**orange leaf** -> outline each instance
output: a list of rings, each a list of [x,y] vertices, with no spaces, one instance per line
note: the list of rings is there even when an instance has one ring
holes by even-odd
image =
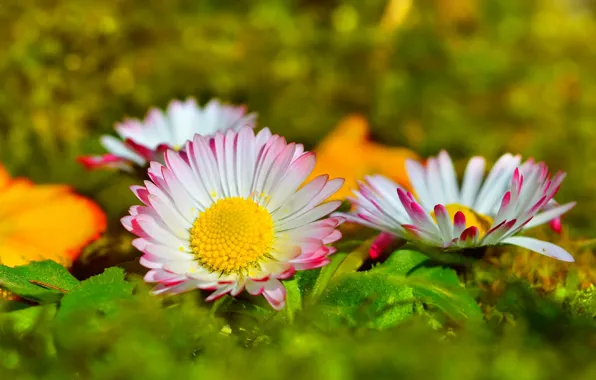
[[[76,194],[69,187],[61,185],[34,185],[30,181],[22,179],[11,180],[4,169],[0,165],[0,263],[10,266],[23,265],[29,262],[50,259],[58,262],[65,266],[70,266],[87,244],[98,237],[106,229],[106,217],[102,210],[92,201]]]
[[[346,180],[344,187],[334,195],[333,199],[343,199],[350,195],[353,189],[357,189],[357,181],[363,179],[366,175],[377,174],[387,176],[406,188],[410,188],[409,180],[405,168],[406,159],[419,159],[419,155],[408,149],[388,146],[369,141],[369,128],[366,119],[359,115],[349,115],[341,121],[338,125],[321,143],[315,150],[317,154],[317,163],[310,179],[322,174],[329,174],[330,178],[340,177]]]

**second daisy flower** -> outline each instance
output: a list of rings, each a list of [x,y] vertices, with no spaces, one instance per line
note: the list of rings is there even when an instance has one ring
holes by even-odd
[[[564,261],[574,261],[573,257],[562,248],[548,242],[516,235],[523,230],[547,223],[569,211],[576,203],[559,205],[553,200],[566,174],[560,172],[551,177],[545,164],[529,160],[522,164],[519,156],[505,154],[498,160],[485,178],[485,160],[481,157],[473,157],[468,164],[460,188],[451,158],[444,150],[438,157],[430,158],[426,166],[411,160],[407,162],[407,171],[415,194],[410,193],[386,177],[380,176],[368,177],[351,200],[356,209],[349,214],[339,214],[353,221],[383,231],[380,237],[385,240],[389,234],[424,245],[450,250],[507,244],[516,245]]]

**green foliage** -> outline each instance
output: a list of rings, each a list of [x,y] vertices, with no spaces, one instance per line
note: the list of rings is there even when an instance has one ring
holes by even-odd
[[[347,322],[354,326],[366,326],[376,328],[385,328],[392,327],[407,319],[415,313],[417,303],[423,303],[437,308],[454,321],[470,320],[481,321],[483,316],[475,300],[462,288],[455,272],[452,269],[434,265],[423,253],[405,249],[394,252],[386,262],[367,271],[345,274],[336,280],[325,294],[323,304],[329,306],[330,313],[338,317],[341,322]]]
[[[113,301],[120,306],[120,312],[110,315],[98,314],[92,309],[83,309],[58,321],[51,310],[34,307],[27,311],[0,315],[0,377],[18,380],[39,378],[50,379],[162,379],[167,377],[273,379],[284,377],[303,379],[321,378],[336,379],[371,377],[375,378],[434,379],[554,379],[563,377],[588,380],[596,374],[596,367],[591,360],[596,327],[594,321],[580,322],[565,316],[565,311],[556,305],[539,302],[526,302],[515,326],[505,324],[493,332],[481,325],[472,325],[448,334],[444,329],[432,330],[423,317],[414,317],[396,327],[377,332],[363,329],[352,330],[323,323],[321,314],[315,311],[300,313],[293,324],[279,324],[267,316],[258,317],[258,324],[234,323],[237,316],[228,316],[224,319],[213,315],[196,292],[170,298],[166,301],[147,295],[148,288],[139,285],[139,291],[131,297]],[[527,328],[540,320],[543,332],[560,331],[559,324],[564,323],[568,333],[543,339],[536,330]],[[536,299],[537,295],[512,286],[510,299]],[[34,320],[26,329],[18,327],[19,320]],[[512,300],[506,308],[518,303]],[[520,310],[509,309],[513,314]]]
[[[133,286],[125,281],[123,270],[116,267],[108,268],[101,274],[80,282],[75,278],[62,266],[53,261],[34,262],[28,265],[11,268],[0,265],[0,286],[18,296],[42,304],[55,303],[59,302],[57,318],[64,319],[83,310],[94,310],[107,314],[114,313],[116,301],[128,298],[132,295]],[[24,316],[18,318],[21,325],[28,321],[33,323],[33,319],[43,308],[39,306],[13,312],[11,315]]]
[[[114,302],[118,300],[125,299],[131,296],[133,288],[131,284],[124,281],[124,271],[119,268],[112,267],[107,269],[101,274],[90,278],[84,281],[77,287],[73,289],[64,296],[61,301],[58,317],[65,318],[71,314],[83,309],[92,310],[97,310],[107,314],[114,312]]]
[[[510,283],[505,294],[493,306],[498,313],[511,315],[517,322],[510,324],[506,318],[485,324],[474,300],[460,283],[454,271],[416,251],[406,248],[394,252],[384,263],[356,272],[344,272],[333,277],[321,270],[285,281],[288,292],[288,309],[280,313],[273,312],[262,299],[225,297],[206,306],[199,291],[163,299],[150,295],[148,286],[135,280],[126,281],[122,269],[112,268],[77,284],[58,275],[53,264],[32,264],[16,271],[64,285],[68,290],[59,303],[30,307],[0,314],[0,378],[21,379],[162,379],[166,377],[276,379],[280,377],[341,379],[350,378],[474,379],[483,378],[499,380],[568,378],[591,379],[596,373],[591,357],[596,337],[596,321],[591,318],[578,318],[574,305],[591,303],[588,296],[570,303],[542,297],[523,284]],[[323,276],[330,279],[318,298],[303,302]],[[333,273],[350,254],[339,255]],[[337,316],[347,323],[337,323]]]
[[[583,315],[589,317],[596,318],[596,288],[593,284],[589,287],[581,291],[577,292],[571,300],[569,305],[570,309],[579,315]]]
[[[26,299],[41,303],[56,302],[66,293],[79,285],[79,281],[75,278],[61,265],[50,260],[40,262],[35,262],[28,265],[12,268],[0,265],[0,287],[20,296]]]

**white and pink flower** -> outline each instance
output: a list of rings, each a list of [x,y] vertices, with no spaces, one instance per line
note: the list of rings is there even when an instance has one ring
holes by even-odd
[[[325,174],[303,184],[315,166],[315,155],[311,152],[304,152],[303,145],[286,142],[282,136],[274,135],[266,128],[255,134],[252,128],[245,127],[237,131],[230,129],[225,133],[218,132],[212,139],[198,134],[185,144],[185,153],[168,150],[165,154],[165,165],[152,161],[148,172],[151,180],[131,188],[144,205],[131,207],[130,215],[122,219],[123,226],[139,237],[132,244],[144,253],[140,263],[150,269],[145,278],[146,282],[158,283],[153,292],[174,294],[199,288],[214,291],[206,300],[214,300],[226,294],[237,296],[244,290],[253,295],[262,294],[275,309],[279,310],[285,306],[286,289],[280,280],[288,279],[297,271],[321,267],[329,263],[329,256],[336,250],[328,245],[342,238],[337,228],[345,218],[327,216],[341,205],[340,201],[325,201],[343,186],[343,179],[330,179]]]
[[[505,154],[498,160],[485,178],[485,160],[481,157],[474,157],[469,162],[460,188],[451,158],[444,150],[437,157],[429,159],[426,166],[414,160],[407,161],[407,170],[415,196],[389,179],[378,175],[367,177],[350,199],[356,209],[348,214],[337,213],[351,221],[382,231],[378,245],[385,246],[388,236],[398,237],[420,244],[450,250],[505,244],[515,245],[564,261],[574,261],[573,257],[562,248],[551,243],[517,235],[521,231],[554,221],[557,225],[558,218],[575,206],[575,202],[559,205],[553,199],[566,175],[560,171],[551,178],[546,165],[529,160],[522,164],[520,156]]]
[[[224,132],[229,129],[237,130],[244,126],[255,127],[256,114],[247,114],[244,106],[225,105],[214,99],[208,102],[203,108],[199,107],[194,99],[190,98],[184,102],[176,100],[172,101],[164,112],[156,108],[151,109],[143,121],[132,119],[116,124],[115,128],[120,138],[108,135],[102,136],[100,142],[109,153],[101,156],[88,156],[79,158],[79,162],[89,169],[104,168],[117,169],[131,172],[134,166],[145,168],[150,161],[163,161],[163,154],[165,150],[170,149],[178,150],[197,133],[205,136],[212,136],[218,132]]]

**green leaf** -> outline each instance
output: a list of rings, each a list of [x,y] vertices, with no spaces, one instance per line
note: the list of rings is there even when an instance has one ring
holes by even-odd
[[[366,272],[348,273],[343,275],[328,288],[321,300],[321,304],[328,315],[338,323],[345,322],[353,326],[363,326],[381,329],[393,326],[407,318],[414,313],[414,300],[412,288],[400,285],[400,277],[371,271]]]
[[[372,243],[374,239],[370,239],[361,244],[348,255],[339,265],[337,269],[334,273],[332,279],[340,276],[345,273],[349,273],[354,272],[361,268],[364,263],[370,256],[370,248]]]
[[[321,268],[314,270],[300,271],[294,275],[298,280],[298,288],[302,297],[307,299],[306,304],[312,304],[317,300],[335,278],[340,277],[342,274],[354,272],[360,268],[369,255],[368,250],[370,246],[370,242],[364,242],[363,244],[359,244],[353,252],[349,253],[336,253],[330,256],[331,263]]]
[[[412,287],[414,296],[418,298],[426,304],[438,308],[454,321],[462,322],[466,320],[479,321],[483,319],[483,313],[475,300],[461,284],[455,271],[448,267],[435,263],[422,253],[414,250],[405,249],[394,252],[383,265],[378,267],[378,270],[407,276],[407,283]]]
[[[311,270],[297,271],[294,276],[298,282],[298,287],[301,294],[303,298],[310,296],[313,291],[315,285],[317,280],[321,273],[321,268],[317,268]]]
[[[96,310],[108,314],[114,313],[117,309],[117,302],[132,296],[133,285],[125,281],[124,276],[124,271],[120,268],[112,267],[107,269],[101,274],[90,278],[84,281],[76,288],[64,296],[60,303],[60,307],[57,317],[63,318],[81,310]]]
[[[49,303],[56,302],[61,299],[63,295],[79,285],[79,281],[70,274],[67,269],[55,262],[50,260],[34,262],[24,266],[10,267],[0,265],[0,287],[9,291],[23,298],[40,303]]]
[[[445,266],[436,265],[425,255],[417,251],[407,249],[396,251],[383,263],[366,272],[344,274],[330,287],[322,302],[332,317],[347,319],[351,323],[362,324],[372,328],[385,328],[394,326],[414,314],[416,302],[421,302],[438,309],[454,321],[482,320],[483,314],[476,302],[461,285],[456,272]]]
[[[334,253],[330,258],[331,262],[327,265],[322,268],[318,277],[315,283],[311,295],[310,293],[309,301],[312,302],[316,301],[326,289],[329,282],[333,276],[335,272],[344,260],[348,257],[349,253]]]
[[[298,278],[292,278],[294,279],[283,281],[284,285],[286,289],[286,305],[284,311],[285,316],[290,323],[294,322],[294,317],[297,312],[302,309],[302,296],[299,287]]]

